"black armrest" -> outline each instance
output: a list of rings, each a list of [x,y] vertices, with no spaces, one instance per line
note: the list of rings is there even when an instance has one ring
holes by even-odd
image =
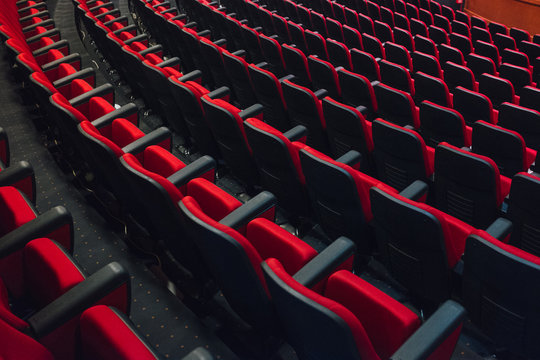
[[[231,13],[226,14],[227,17],[235,18],[235,20],[237,15],[236,12],[233,12]]]
[[[307,136],[307,128],[301,125],[298,125],[293,128],[289,130],[282,134],[288,139],[288,140],[292,142],[297,141],[306,136]]]
[[[248,119],[249,118],[258,116],[258,115],[263,113],[264,109],[263,105],[259,104],[255,104],[253,105],[252,105],[246,109],[242,110],[239,114],[240,118],[244,120]]]
[[[408,124],[402,127],[409,130],[415,130],[415,129],[412,125]]]
[[[278,35],[277,34],[273,34],[275,35],[268,36],[269,38],[274,39],[278,39]]]
[[[164,6],[169,6],[170,8],[170,2],[168,1],[164,1],[160,3],[159,3],[154,6],[155,9],[155,7]]]
[[[247,19],[246,19],[239,20],[239,23],[242,24],[248,24],[249,22],[249,20]]]
[[[286,81],[284,80],[288,80],[290,81],[294,79],[295,77],[295,75],[293,74],[289,74],[285,76],[282,76],[284,77],[277,79],[281,82]]]
[[[206,37],[207,35],[211,35],[211,34],[210,30],[204,30],[199,32],[196,34],[200,37]]]
[[[114,19],[108,21],[102,24],[107,27],[108,27],[116,22],[120,22],[120,23],[124,24],[124,29],[128,24],[128,18],[125,15],[119,16]]]
[[[163,51],[162,45],[155,45],[151,47],[150,47],[139,52],[140,55],[144,57],[145,55],[158,52]]]
[[[144,150],[147,147],[153,145],[157,145],[166,140],[171,139],[172,144],[172,136],[171,131],[165,127],[161,127],[156,129],[151,132],[127,145],[122,149],[124,153],[137,154]]]
[[[89,9],[92,14],[95,15],[95,10],[98,10],[102,8],[106,8],[110,10],[114,9],[114,4],[109,2],[110,3],[106,3],[99,5],[95,6]]]
[[[31,179],[32,189],[30,194],[25,193],[28,198],[35,204],[36,197],[35,174],[32,165],[26,161],[19,161],[1,171],[0,174],[0,186],[13,186],[19,181],[29,178]]]
[[[43,72],[46,72],[59,66],[60,64],[67,63],[71,64],[72,63],[77,62],[82,65],[82,60],[80,54],[78,53],[73,53],[56,60],[52,61],[41,66]]]
[[[263,61],[261,62],[254,65],[254,66],[258,67],[262,69],[263,69],[269,65],[269,63],[265,61]]]
[[[187,23],[182,27],[187,28],[195,28],[197,25],[198,24],[194,21],[192,21]],[[174,19],[173,17],[171,20]]]
[[[314,93],[316,97],[320,100],[329,95],[328,91],[325,89],[320,89],[314,92]]]
[[[209,351],[202,347],[198,347],[180,360],[212,360],[216,359],[214,357]]]
[[[160,68],[169,67],[173,67],[180,64],[180,60],[178,57],[175,57],[168,59],[156,65],[156,66]]]
[[[179,14],[170,19],[168,19],[172,21],[177,20],[182,20],[187,18],[187,15],[185,14]],[[189,24],[184,24],[184,28],[187,25]],[[195,22],[192,23],[196,24]],[[177,9],[176,7],[175,9]]]
[[[114,94],[114,86],[110,84],[104,84],[87,92],[76,97],[70,100],[69,101],[71,106],[76,107],[80,105],[89,101],[93,97],[102,97],[110,94]]]
[[[21,249],[30,241],[34,239],[47,236],[57,229],[61,228],[62,226],[69,225],[71,230],[71,245],[70,250],[73,251],[73,222],[72,217],[68,210],[62,206],[57,206],[39,215],[32,220],[22,225],[10,232],[0,238],[0,259],[16,251]]]
[[[470,148],[466,146],[459,148],[464,151],[471,152],[472,152],[471,148]]]
[[[443,343],[448,337],[454,331],[461,325],[465,317],[466,311],[461,305],[451,300],[447,300],[421,327],[408,338],[405,342],[390,358],[390,360],[416,360],[427,359],[439,345]]]
[[[105,16],[110,15],[117,17],[121,15],[121,14],[120,10],[115,8],[105,13],[100,14],[95,16],[96,18],[96,19],[100,20],[105,17]]]
[[[60,30],[55,28],[42,33],[38,34],[27,39],[26,38],[26,43],[30,45],[31,43],[35,42],[44,37],[50,37],[56,35],[60,35]]]
[[[92,121],[92,125],[98,129],[108,125],[114,120],[120,118],[128,118],[135,114],[139,115],[138,114],[138,107],[133,103],[129,103],[124,105],[119,108],[100,117]],[[137,121],[136,125],[138,126],[138,115],[137,117]]]
[[[95,304],[104,297],[127,283],[129,285],[130,278],[129,274],[125,268],[118,262],[112,262],[102,268],[71,289],[36,313],[27,320],[34,335],[38,339],[43,337]]]
[[[230,94],[230,90],[228,87],[224,86],[223,86],[207,94],[207,96],[211,99],[217,99],[221,98]]]
[[[335,161],[340,162],[352,167],[356,167],[359,166],[362,160],[362,155],[358,152],[354,150],[351,150],[346,153],[337,159]]]
[[[219,5],[219,2],[217,1],[213,1],[207,4],[209,6],[214,6]]]
[[[190,180],[200,176],[216,168],[216,162],[211,156],[205,155],[176,172],[169,176],[167,179],[178,188],[182,186],[187,184]]]
[[[213,41],[214,44],[218,46],[223,47],[227,44],[227,40],[225,38],[221,38],[215,41]]]
[[[363,116],[367,116],[366,115],[368,112],[368,108],[364,106],[360,105],[355,108],[355,109],[360,112]]]
[[[400,195],[410,200],[417,201],[427,194],[429,187],[426,183],[419,180],[416,180],[399,193],[401,194]]]
[[[68,75],[53,82],[53,86],[58,90],[64,86],[65,86],[72,82],[73,80],[78,79],[86,79],[90,77],[94,78],[93,79],[92,83],[89,84],[91,85],[95,84],[95,72],[94,68],[90,67],[89,67],[76,72],[72,74]]]
[[[69,54],[70,50],[70,46],[68,41],[64,39],[51,44],[40,48],[32,52],[32,55],[35,57],[39,56],[43,54],[44,54],[50,50],[55,49],[60,49],[66,47],[67,47],[68,51],[67,51]]]
[[[147,34],[141,34],[136,36],[135,36],[132,38],[124,41],[125,46],[126,45],[129,45],[134,42],[138,41],[139,42],[148,42],[148,38]]]
[[[113,34],[117,35],[125,31],[130,32],[135,31],[135,33],[137,32],[138,28],[136,25],[132,24],[123,27],[114,31],[113,30]],[[104,26],[106,24],[105,22]]]
[[[239,57],[243,57],[243,59],[246,55],[246,51],[243,49],[239,49],[241,50],[238,50],[232,53],[234,55]]]
[[[220,224],[236,229],[238,229],[248,223],[253,219],[271,209],[277,204],[277,200],[273,194],[267,191],[263,191],[219,221]]]
[[[505,239],[512,232],[513,228],[513,224],[510,220],[503,218],[499,217],[485,230],[488,234],[501,241]]]
[[[55,23],[53,19],[46,19],[48,20],[41,21],[41,22],[26,26],[27,27],[22,28],[22,32],[25,33],[29,31],[33,30],[37,27],[45,27],[51,25],[54,27],[55,27]]]
[[[170,8],[160,12],[160,14],[174,13],[178,13],[178,8],[174,7]]]
[[[21,14],[32,9],[36,9],[47,10],[47,4],[43,2],[28,6],[21,9],[18,9],[18,14]]]
[[[21,24],[33,18],[33,17],[48,18],[46,19],[50,18],[50,14],[48,10],[46,10],[42,11],[38,12],[40,13],[32,14],[19,18],[19,23],[21,23]]]
[[[179,78],[178,79],[180,82],[195,81],[201,78],[202,78],[202,72],[199,70],[195,70],[185,74]]]
[[[316,284],[321,280],[330,274],[335,271],[335,269],[352,255],[354,254],[356,247],[353,241],[352,241],[346,237],[341,236],[306,264],[297,272],[292,277],[301,284],[309,288]]]
[[[258,27],[254,27],[253,30],[256,30],[254,31],[259,32],[263,30],[264,29],[260,26],[256,26]]]

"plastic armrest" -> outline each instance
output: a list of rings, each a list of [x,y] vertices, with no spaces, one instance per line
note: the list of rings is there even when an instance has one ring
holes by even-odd
[[[127,145],[122,149],[124,153],[129,153],[134,155],[139,153],[149,146],[153,145],[157,145],[164,141],[168,139],[172,139],[172,133],[167,127],[161,127],[156,129],[151,132]]]
[[[179,14],[177,15],[170,19],[170,20],[174,21],[175,20],[182,20],[187,18],[187,15],[185,14]],[[184,26],[188,25],[189,24],[185,24]],[[177,10],[179,9],[175,8],[173,8]]]
[[[38,49],[37,49],[31,53],[35,57],[44,54],[50,50],[54,49],[58,49],[62,48],[67,47],[69,53],[70,46],[68,41],[64,39]]]
[[[43,337],[84,311],[112,292],[130,281],[129,274],[125,268],[117,262],[112,262],[105,266],[65,293],[28,319],[29,324],[35,337],[39,339]]]
[[[189,23],[184,24],[184,28],[196,28],[197,24],[195,21],[190,21],[192,22],[187,22]],[[173,18],[171,19],[176,19],[174,18]]]
[[[218,46],[223,47],[227,44],[227,40],[225,38],[221,38],[215,41],[213,41],[214,44]]]
[[[35,175],[34,170],[32,166],[29,162],[25,161],[19,161],[1,171],[0,174],[0,186],[12,186],[18,182],[25,179],[30,178],[32,187],[31,194],[25,193],[28,198],[35,204],[36,196],[36,192]]]
[[[275,35],[268,36],[269,38],[274,39],[278,39],[278,35],[277,34],[273,34]]]
[[[219,221],[220,224],[236,229],[240,228],[248,223],[253,219],[261,215],[274,207],[277,203],[276,197],[271,193],[267,191],[263,191]]]
[[[262,69],[266,68],[269,64],[268,62],[264,61],[261,62],[254,65],[255,66]]]
[[[415,129],[412,125],[408,124],[402,127],[409,130],[415,130]]]
[[[141,34],[136,36],[135,36],[132,38],[125,41],[124,42],[125,45],[129,45],[132,43],[137,41],[142,42],[148,41],[148,37],[147,34]],[[120,30],[122,30],[121,28]]]
[[[289,130],[282,134],[289,140],[290,142],[299,141],[303,138],[307,136],[307,128],[301,125],[298,125],[293,128]]]
[[[219,5],[219,2],[217,1],[213,1],[207,4],[209,6],[214,6]]]
[[[207,96],[211,99],[218,99],[226,96],[230,94],[230,90],[228,87],[224,86],[223,86],[207,94]]]
[[[34,239],[47,236],[55,230],[61,228],[62,226],[69,225],[73,235],[73,222],[72,217],[68,210],[62,206],[56,206],[10,232],[0,238],[0,259],[14,252],[23,248],[25,244]],[[71,252],[73,248],[73,236],[71,236]]]
[[[114,94],[114,86],[107,83],[91,90],[74,98],[69,101],[71,106],[76,107],[80,105],[89,101],[93,97],[102,97],[110,94]]]
[[[471,152],[472,152],[471,148],[466,146],[459,148],[464,151]]]
[[[346,237],[341,236],[306,264],[297,272],[294,274],[293,278],[301,284],[309,288],[316,284],[330,274],[335,271],[335,269],[352,255],[354,254],[356,247],[353,241],[352,241]]]
[[[56,35],[60,35],[60,33],[59,29],[52,29],[45,32],[38,34],[27,39],[26,38],[26,43],[29,44],[35,42],[44,37],[50,37]]]
[[[43,10],[45,11],[40,11],[40,12],[36,14],[31,14],[18,19],[20,23],[23,23],[25,22],[30,19],[34,17],[46,18],[44,17],[50,18],[50,14],[48,10]]]
[[[121,15],[120,10],[118,9],[113,9],[105,13],[99,14],[101,15],[96,15],[96,19],[100,20],[106,16],[109,15],[114,16],[116,17]]]
[[[180,60],[178,57],[175,57],[168,59],[156,65],[157,67],[161,68],[168,67],[172,67],[180,64]]]
[[[230,13],[226,14],[227,17],[235,18],[236,20],[237,13],[235,12]]]
[[[135,33],[137,32],[138,28],[136,25],[132,24],[123,27],[112,32],[113,34],[117,35],[125,31],[130,32],[135,31]],[[107,23],[104,23],[105,26],[108,26]],[[115,21],[116,20],[111,21],[114,23]]]
[[[163,51],[162,45],[155,45],[151,47],[150,47],[139,52],[140,55],[144,57],[145,55],[158,52]]]
[[[410,200],[417,201],[422,198],[426,195],[429,189],[429,187],[425,182],[418,180],[416,180],[399,193],[401,194],[400,195]]]
[[[178,8],[174,7],[170,8],[159,13],[162,14],[172,13],[176,13],[178,12]]]
[[[18,14],[21,14],[31,9],[36,9],[47,10],[47,4],[43,2],[28,6],[21,9],[18,9]]]
[[[198,347],[192,351],[187,355],[180,360],[212,360],[216,359],[214,357],[209,351],[202,347]]]
[[[346,153],[337,159],[335,161],[340,162],[350,166],[354,168],[358,168],[361,163],[362,159],[362,155],[358,152],[354,150],[351,150]]]
[[[61,64],[67,63],[72,64],[70,63],[78,62],[80,65],[82,61],[81,56],[79,53],[73,53],[56,60],[52,61],[41,66],[41,67],[44,73],[52,69],[56,68]]]
[[[76,79],[86,79],[90,77],[94,78],[93,79],[92,83],[90,85],[96,84],[95,83],[95,72],[94,68],[90,67],[89,67],[76,72],[72,74],[68,75],[53,82],[53,85],[57,90],[67,85]]]
[[[246,19],[239,20],[239,23],[242,24],[248,24],[249,22],[249,20],[247,19]]]
[[[113,23],[118,22],[122,23],[124,26],[124,30],[126,26],[127,28],[128,22],[128,18],[125,15],[119,16],[114,19],[108,21],[102,24],[107,27],[108,27],[113,24]]]
[[[289,74],[285,76],[284,76],[281,78],[279,78],[279,81],[282,82],[286,80],[290,80],[289,81],[294,79],[295,77],[295,75],[293,74]]]
[[[509,220],[504,218],[498,217],[485,231],[490,235],[499,240],[502,241],[511,233],[513,228],[513,223]]]
[[[216,161],[211,157],[206,155],[189,164],[180,170],[174,173],[167,178],[170,182],[178,188],[187,184],[190,180],[200,176],[216,168]]]
[[[55,23],[53,19],[48,19],[41,22],[26,26],[27,27],[22,28],[22,32],[25,33],[29,31],[34,30],[37,26],[43,27],[51,25],[54,27],[55,27]]]
[[[232,53],[234,55],[240,57],[245,58],[246,54],[247,54],[245,50],[243,49],[239,49],[241,50],[238,50]]]
[[[193,81],[197,81],[197,80],[202,78],[202,72],[199,70],[195,70],[185,74],[179,78],[178,77],[178,81],[182,82]]]
[[[263,30],[264,29],[260,26],[256,26],[258,27],[254,27],[253,30],[256,30],[254,31],[259,32]]]
[[[209,35],[211,35],[211,34],[210,30],[204,30],[199,32],[198,31],[197,36],[201,37],[205,37]]]
[[[390,360],[414,360],[427,359],[439,345],[441,345],[462,323],[466,313],[465,309],[459,304],[451,300],[447,300],[421,327],[408,338],[405,342],[390,358]]]
[[[99,129],[112,123],[113,120],[120,118],[128,118],[136,113],[138,115],[138,107],[133,103],[129,103],[119,108],[112,111],[92,121],[92,125],[98,129]],[[134,124],[138,126],[138,116],[137,118],[137,124]]]
[[[263,113],[264,108],[263,105],[259,104],[256,104],[252,105],[246,109],[242,110],[239,114],[240,118],[244,120],[249,119],[247,118],[255,117]]]
[[[325,89],[320,89],[314,92],[314,93],[316,97],[320,100],[329,95],[328,91]]]
[[[159,3],[154,6],[154,8],[162,6],[170,6],[170,2],[168,1],[164,1],[160,3]]]

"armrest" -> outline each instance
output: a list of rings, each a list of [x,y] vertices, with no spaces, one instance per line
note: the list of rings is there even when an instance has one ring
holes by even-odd
[[[177,20],[182,20],[187,18],[187,15],[185,14],[179,14],[170,19],[168,19],[172,21]],[[189,24],[185,24],[184,26],[188,25]],[[193,22],[191,22],[195,24],[197,23]],[[176,9],[178,8],[173,8]]]
[[[155,45],[151,47],[150,47],[139,52],[140,55],[144,57],[145,55],[158,52],[163,51],[162,45]]]
[[[253,219],[271,209],[277,204],[277,200],[273,194],[267,191],[263,191],[229,214],[219,221],[219,223],[235,229],[239,229]]]
[[[114,23],[117,22],[123,23],[125,27],[126,26],[128,25],[128,18],[125,15],[119,16],[114,19],[108,21],[102,24],[107,27],[108,27]]]
[[[354,168],[359,168],[360,164],[362,160],[362,155],[358,152],[354,150],[351,150],[346,153],[337,159],[335,161],[340,162],[350,166]]]
[[[173,8],[170,8],[159,13],[162,14],[173,13],[177,13],[178,11],[179,10],[175,7],[171,7]]]
[[[221,47],[225,47],[227,43],[227,40],[225,38],[221,38],[215,41],[213,41],[214,44]]]
[[[200,176],[216,168],[216,162],[211,156],[205,155],[176,172],[169,176],[167,180],[171,182],[175,187],[179,188],[187,184],[190,180]]]
[[[59,79],[53,82],[53,86],[58,90],[64,86],[65,86],[72,82],[73,80],[78,79],[87,79],[91,77],[93,78],[92,83],[91,81],[90,85],[94,85],[95,83],[95,72],[94,68],[90,67],[81,70],[69,75]]]
[[[107,95],[114,94],[114,86],[110,84],[104,84],[87,92],[76,97],[70,100],[69,101],[71,106],[76,107],[89,101],[93,97],[102,97]]]
[[[64,39],[63,39],[52,44],[35,50],[32,53],[33,56],[36,57],[41,55],[44,54],[50,50],[55,49],[60,49],[65,47],[68,49],[67,53],[71,52],[70,51],[70,46],[68,41]]]
[[[352,241],[346,237],[341,236],[301,268],[293,277],[297,281],[301,284],[309,288],[316,284],[330,274],[335,271],[336,268],[354,254],[356,247],[353,241]]]
[[[209,351],[202,347],[198,347],[180,360],[214,360],[214,357]]]
[[[128,118],[135,114],[138,116],[138,107],[133,103],[129,103],[124,105],[119,108],[100,117],[92,121],[92,125],[98,129],[99,129],[112,123],[112,121],[118,118]],[[139,126],[138,125],[138,117],[135,125]]]
[[[424,197],[427,193],[429,189],[429,187],[426,183],[419,180],[415,181],[400,192],[400,195],[410,200],[417,201]]]
[[[115,8],[105,13],[104,13],[97,15],[96,14],[96,19],[100,20],[106,16],[109,15],[117,17],[121,15],[121,14],[120,10]]]
[[[124,41],[125,46],[126,45],[129,45],[134,42],[138,41],[139,42],[148,42],[148,38],[147,34],[141,34],[136,36],[135,36],[132,38]],[[121,28],[120,30],[122,30]]]
[[[258,27],[254,27],[253,30],[256,30],[254,31],[259,32],[263,30],[264,29],[260,26],[256,26]]]
[[[282,77],[278,79],[281,82],[286,80],[290,80],[289,81],[294,79],[295,77],[295,75],[293,74],[289,74],[287,75]]]
[[[35,42],[44,37],[51,37],[56,35],[60,36],[60,30],[55,28],[28,38],[27,40],[26,38],[26,43],[30,45],[31,43]]]
[[[175,57],[168,59],[156,65],[156,66],[160,68],[169,67],[173,67],[180,64],[180,60],[178,57]]]
[[[99,270],[71,289],[36,313],[27,320],[36,338],[42,338],[57,328],[73,318],[102,299],[106,296],[130,281],[129,274],[125,268],[117,262],[112,262]]]
[[[269,64],[268,62],[264,61],[261,62],[254,65],[262,69],[266,68]]]
[[[513,226],[512,222],[507,219],[499,217],[485,230],[490,235],[501,241],[502,241],[512,232]]]
[[[204,30],[199,32],[196,34],[200,37],[205,37],[211,35],[211,34],[210,30]]]
[[[264,109],[263,105],[259,104],[255,104],[253,105],[252,105],[246,109],[242,110],[239,114],[240,118],[244,120],[245,120],[252,117],[256,117],[261,114],[263,113]]]
[[[224,86],[223,86],[207,94],[207,96],[211,99],[218,99],[229,95],[230,94],[230,90],[228,87]]]
[[[314,92],[314,93],[316,97],[320,100],[329,95],[328,91],[325,89],[320,89]]]
[[[10,232],[0,238],[0,259],[16,251],[21,249],[31,240],[41,237],[46,237],[56,230],[66,225],[69,225],[71,232],[71,245],[70,252],[73,252],[73,222],[72,217],[68,210],[62,206],[56,206]]]
[[[471,148],[470,148],[466,146],[459,148],[464,151],[471,152],[472,152]]]
[[[199,70],[195,70],[185,74],[179,78],[178,77],[178,81],[183,82],[192,81],[196,81],[202,78],[202,72]]]
[[[274,39],[278,39],[278,35],[277,34],[273,34],[275,35],[268,36],[269,38]]]
[[[50,14],[48,10],[43,10],[36,14],[32,14],[19,18],[19,23],[23,24],[25,22],[33,18],[34,17],[46,18],[48,19],[50,18]]]
[[[412,125],[408,124],[402,127],[409,130],[413,130],[414,131],[415,129]]]
[[[1,171],[0,174],[0,186],[14,186],[19,188],[19,190],[23,191],[28,198],[35,204],[36,197],[35,174],[33,168],[29,162],[25,161],[19,161]],[[31,189],[29,194],[21,188],[20,189],[17,185],[18,182],[26,179],[30,180]]]
[[[99,5],[95,6],[89,9],[91,13],[95,15],[95,10],[98,10],[102,8],[106,8],[110,10],[114,9],[114,4],[109,2],[110,3],[106,3]]]
[[[165,127],[161,127],[154,130],[150,133],[142,137],[127,145],[122,149],[124,153],[137,154],[144,150],[147,147],[153,145],[157,145],[164,141],[168,139],[172,139],[172,135],[169,129]]]
[[[307,136],[307,128],[301,125],[298,125],[293,128],[289,130],[282,134],[291,142],[298,141]]]
[[[22,32],[25,33],[34,29],[39,26],[41,27],[45,27],[51,25],[54,27],[55,27],[55,23],[53,19],[48,19],[38,23],[32,24],[22,28]]]
[[[41,2],[39,3],[25,7],[21,9],[18,9],[18,14],[22,14],[31,9],[36,9],[47,10],[47,4],[43,2]]]
[[[226,14],[227,17],[235,18],[236,20],[237,13],[235,12],[230,13]]]
[[[164,6],[164,7],[169,6],[170,8],[170,2],[168,1],[163,1],[163,2],[156,4],[155,7]]]
[[[125,31],[127,32],[134,33],[136,34],[138,30],[137,26],[133,24],[132,24],[123,27],[114,31],[113,30],[113,34],[117,35]],[[104,26],[106,24],[105,22]]]
[[[239,49],[241,50],[238,50],[232,53],[234,55],[240,57],[245,58],[246,54],[246,51],[243,49]]]
[[[242,24],[248,24],[249,22],[249,20],[247,19],[246,19],[239,20],[239,23]]]
[[[426,359],[441,344],[447,339],[449,335],[461,326],[466,313],[464,308],[459,304],[451,300],[447,300],[412,336],[407,339],[403,345],[391,356],[390,360],[415,360]]]
[[[190,21],[192,22],[189,22],[185,24],[184,23],[184,28],[196,28],[197,24],[195,21]],[[175,19],[176,18],[172,18],[171,20]],[[177,15],[180,16],[182,15]]]
[[[82,61],[81,57],[79,53],[73,53],[56,60],[52,61],[41,66],[41,67],[44,73],[52,69],[56,68],[61,64],[65,63],[69,63],[69,64],[77,62],[81,65]]]

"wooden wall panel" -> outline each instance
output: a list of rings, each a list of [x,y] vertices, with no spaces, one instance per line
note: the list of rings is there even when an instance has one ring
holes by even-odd
[[[505,24],[509,27],[517,27],[529,31],[532,35],[540,33],[540,0],[466,0],[465,7],[469,13],[480,16],[490,21],[499,22]]]

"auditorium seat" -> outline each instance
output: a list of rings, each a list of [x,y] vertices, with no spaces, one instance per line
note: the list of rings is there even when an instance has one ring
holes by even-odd
[[[353,70],[354,72],[364,76],[371,81],[380,81],[381,79],[380,68],[378,63],[373,55],[367,52],[356,49],[351,49],[351,59],[353,66]]]
[[[483,74],[498,75],[495,64],[492,59],[486,57],[472,53],[466,56],[467,66],[473,73],[477,79]]]
[[[462,115],[454,109],[444,107],[428,101],[424,101],[420,104],[419,111],[419,115],[421,127],[420,131],[428,146],[435,147],[442,142],[446,142],[457,147],[469,147],[471,144],[471,135],[472,129],[466,125]]]
[[[486,95],[466,89],[458,85],[453,91],[453,101],[454,109],[461,113],[467,125],[471,125],[478,120],[483,120],[490,123],[495,124],[497,123],[497,117],[490,100]]]
[[[306,86],[311,86],[312,80],[308,65],[307,57],[301,50],[296,48],[296,47],[285,44],[283,44],[282,49],[284,60],[287,65],[287,71],[295,76],[295,80],[299,85]]]
[[[378,115],[382,118],[401,126],[412,125],[416,130],[420,127],[418,115],[418,109],[409,93],[396,89],[381,83],[374,85],[375,94],[378,106]]]
[[[499,69],[499,76],[507,79],[511,81],[514,87],[517,96],[521,95],[521,89],[525,86],[534,86],[537,84],[533,83],[532,76],[529,69],[517,66],[510,64],[502,64]]]
[[[499,109],[499,116],[498,125],[517,132],[525,139],[527,146],[536,150],[540,150],[540,112],[538,111],[509,103],[502,103]]]
[[[418,72],[414,75],[415,89],[415,102],[420,103],[425,100],[427,100],[446,107],[452,107],[452,94],[450,94],[446,83],[442,80],[440,78],[428,75],[422,72]]]
[[[414,38],[415,44],[415,51],[434,56],[438,59],[439,57],[439,51],[437,46],[435,42],[426,36],[418,35],[417,34]]]
[[[392,42],[388,42],[383,45],[385,46],[386,60],[393,63],[400,65],[404,67],[409,71],[413,70],[411,57],[407,48],[401,45]]]
[[[314,55],[310,55],[308,58],[308,65],[313,84],[313,88],[318,89],[324,89],[328,91],[328,95],[336,99],[341,99],[341,88],[339,84],[337,71],[342,67],[336,68],[329,61],[325,61]]]
[[[455,88],[459,86],[469,90],[475,91],[478,90],[478,84],[472,71],[468,67],[449,61],[444,64],[444,79],[450,91],[453,93]]]
[[[338,76],[342,93],[342,101],[346,104],[353,107],[363,106],[366,110],[362,114],[370,121],[374,119],[378,109],[375,94],[372,83],[364,76],[344,69],[338,70]]]
[[[475,54],[483,56],[490,58],[498,69],[501,63],[501,58],[499,49],[491,43],[479,40],[475,41]]]
[[[519,99],[519,105],[525,107],[535,110],[540,112],[540,89],[530,86],[526,86],[522,88],[521,95]]]
[[[379,62],[381,77],[381,82],[386,85],[393,88],[403,91],[409,94],[414,98],[414,84],[411,78],[411,74],[408,69],[403,66],[396,64],[386,60],[383,60]]]
[[[482,74],[479,78],[479,92],[487,96],[491,101],[495,109],[498,109],[503,102],[517,103],[519,100],[519,98],[515,96],[514,88],[512,84],[509,80],[496,76],[488,74]]]
[[[437,57],[420,52],[416,51],[412,53],[412,59],[414,72],[422,72],[428,75],[439,78],[439,79],[443,79],[443,72],[440,65]]]

